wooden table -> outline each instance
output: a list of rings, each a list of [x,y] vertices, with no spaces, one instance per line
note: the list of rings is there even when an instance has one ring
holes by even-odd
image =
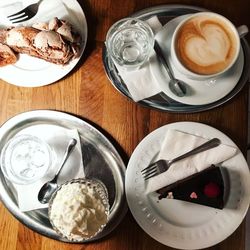
[[[102,63],[102,46],[108,27],[117,20],[143,8],[165,3],[172,3],[176,1],[144,0],[137,0],[133,1],[127,0],[120,1],[104,0],[80,0],[89,24],[89,41],[81,63],[75,70],[62,80],[47,86],[35,88],[26,88],[14,86],[0,80],[0,124],[4,123],[7,119],[21,112],[39,109],[49,109],[62,111],[74,114],[102,130],[115,145],[126,163],[138,143],[149,133],[160,126],[177,121],[193,121],[208,124],[220,130],[230,137],[246,156],[247,144],[248,87],[248,85],[230,101],[220,107],[205,112],[190,114],[173,114],[149,109],[140,106],[124,97],[113,88],[105,74]],[[75,245],[58,242],[42,236],[25,227],[14,218],[1,203],[0,208],[0,249],[5,250],[15,249],[19,250],[74,249],[89,249],[126,250],[149,249],[171,249],[155,241],[138,226],[129,211],[121,223],[108,237],[94,243],[79,245]],[[248,9],[243,0],[238,0],[236,5],[234,0],[224,1],[205,1],[185,0],[177,3],[185,4],[198,5],[223,14],[228,17],[237,25],[244,23],[250,27],[250,21],[248,15]],[[209,249],[232,250],[244,250],[245,226],[243,222],[240,226],[228,239]]]

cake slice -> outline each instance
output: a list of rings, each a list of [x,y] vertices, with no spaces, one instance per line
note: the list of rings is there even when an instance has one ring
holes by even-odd
[[[220,167],[217,167],[213,165],[212,166],[204,170],[177,182],[160,189],[157,191],[160,195],[159,194],[159,199],[165,198],[181,200],[184,201],[198,204],[216,208],[223,209],[224,205],[224,183]]]

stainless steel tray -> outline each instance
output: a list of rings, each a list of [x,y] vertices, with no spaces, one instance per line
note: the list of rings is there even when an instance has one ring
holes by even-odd
[[[125,166],[121,158],[116,150],[109,140],[99,131],[88,123],[74,116],[61,112],[45,110],[39,110],[22,113],[8,120],[0,129],[0,142],[1,140],[0,151],[1,151],[5,143],[17,133],[25,128],[40,124],[49,124],[68,129],[77,129],[79,133],[82,147],[82,156],[85,173],[87,178],[96,178],[102,181],[107,187],[109,196],[111,209],[109,222],[102,232],[92,239],[87,241],[93,241],[102,238],[111,232],[121,221],[127,211],[127,205],[124,190],[125,170]],[[62,241],[68,241],[63,239],[53,230],[48,218],[48,209],[39,209],[28,212],[21,212],[17,205],[14,187],[4,177],[0,170],[0,197],[3,203],[10,212],[22,223],[33,230],[41,234],[54,239]]]
[[[232,98],[242,89],[249,79],[250,57],[250,52],[249,47],[247,42],[244,38],[241,39],[241,43],[244,55],[244,66],[242,74],[240,79],[234,89],[228,94],[219,100],[209,104],[203,105],[189,105],[178,102],[172,99],[163,92],[152,97],[143,100],[138,102],[137,103],[146,107],[158,109],[159,110],[177,113],[190,113],[199,112],[211,109],[221,105],[228,101]],[[162,5],[154,7],[148,8],[138,12],[132,15],[133,17],[137,17],[143,20],[148,19],[153,16],[157,16],[160,21],[163,25],[172,19],[178,16],[208,10],[201,8],[192,6],[182,5]],[[103,62],[106,73],[113,86],[122,94],[128,98],[132,100],[131,96],[126,86],[121,78],[118,73],[116,68],[113,63],[108,54],[105,45],[103,48]]]

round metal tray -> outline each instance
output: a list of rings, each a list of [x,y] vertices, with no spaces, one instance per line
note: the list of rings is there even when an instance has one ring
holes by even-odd
[[[116,150],[109,140],[98,130],[86,122],[74,116],[61,112],[45,110],[39,110],[22,113],[8,120],[0,129],[0,142],[1,140],[0,151],[1,151],[6,142],[16,134],[26,128],[41,124],[48,124],[57,126],[61,128],[72,129],[77,129],[81,142],[83,165],[86,178],[95,178],[101,180],[107,188],[109,197],[110,211],[109,221],[103,231],[90,240],[82,241],[84,242],[97,240],[109,234],[121,221],[127,211],[127,206],[124,189],[125,173],[125,166],[121,158]],[[0,197],[3,203],[10,212],[22,223],[33,230],[41,234],[54,239],[68,242],[62,238],[53,230],[48,218],[48,209],[39,209],[27,212],[21,212],[18,207],[16,199],[15,188],[4,177],[0,170]]]
[[[163,92],[156,95],[152,97],[147,98],[138,102],[137,103],[146,107],[153,108],[164,111],[179,113],[190,113],[199,112],[211,109],[221,105],[228,101],[236,95],[244,86],[247,82],[249,78],[250,59],[250,52],[249,47],[247,42],[244,38],[240,40],[244,55],[244,66],[241,77],[237,84],[231,92],[219,100],[205,105],[189,105],[178,102],[172,99]],[[162,5],[154,7],[148,8],[138,12],[137,12],[131,16],[137,17],[143,20],[148,19],[153,16],[157,16],[160,21],[163,25],[172,19],[178,16],[188,14],[194,13],[208,10],[201,8],[192,6],[182,5]],[[115,66],[110,58],[108,54],[105,45],[103,48],[103,62],[106,73],[113,86],[122,94],[131,100],[133,100],[125,84],[119,75],[117,70]]]

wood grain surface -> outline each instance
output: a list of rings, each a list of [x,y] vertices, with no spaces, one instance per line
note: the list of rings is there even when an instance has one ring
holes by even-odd
[[[247,2],[242,0],[214,1],[201,0],[193,1],[189,0],[183,1],[137,0],[119,0],[115,1],[109,0],[81,0],[80,2],[88,20],[89,30],[89,40],[81,62],[72,72],[63,79],[51,85],[35,88],[18,87],[0,80],[0,123],[2,124],[8,119],[21,112],[40,109],[48,109],[62,111],[76,115],[99,129],[113,142],[126,164],[134,149],[143,138],[156,128],[169,123],[179,121],[192,121],[204,123],[219,129],[231,138],[246,156],[247,143],[248,85],[230,101],[219,107],[205,112],[189,114],[174,114],[150,109],[140,106],[124,97],[114,88],[106,77],[102,63],[102,48],[106,33],[110,25],[117,20],[144,8],[160,4],[174,3],[194,5],[207,8],[213,11],[223,14],[229,18],[237,25],[246,24],[250,27],[249,8]],[[137,224],[129,211],[117,228],[105,238],[97,242],[79,245],[63,243],[47,238],[36,233],[19,223],[8,211],[1,202],[0,205],[0,250],[7,250],[72,250],[78,250],[82,249],[91,250],[148,250],[173,249],[159,243],[146,234]],[[245,229],[244,221],[233,234],[221,243],[208,249],[215,250],[244,250]]]

